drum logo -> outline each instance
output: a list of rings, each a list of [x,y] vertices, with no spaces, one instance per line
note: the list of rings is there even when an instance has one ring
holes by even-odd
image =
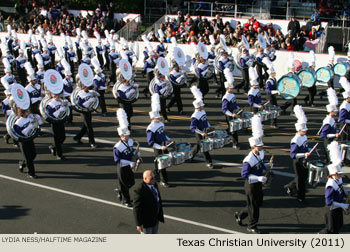
[[[204,51],[204,46],[201,46],[201,51],[204,52],[205,50]]]
[[[123,68],[124,66],[124,71],[127,72],[128,70],[128,66],[129,65],[125,64],[124,64]]]
[[[23,93],[21,89],[17,89],[17,95],[19,99],[23,99]]]
[[[57,79],[55,75],[53,73],[50,77],[50,81],[52,84],[56,84],[57,83]]]
[[[180,59],[182,56],[181,51],[178,51],[177,54]]]
[[[163,61],[162,60],[160,64],[162,68],[165,68],[165,62]]]
[[[88,77],[88,70],[84,68],[83,71],[83,75],[85,78]]]

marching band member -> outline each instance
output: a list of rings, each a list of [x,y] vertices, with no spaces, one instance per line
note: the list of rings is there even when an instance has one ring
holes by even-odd
[[[102,69],[99,64],[97,57],[94,57],[92,60],[94,67],[95,74],[93,82],[94,86],[94,88],[99,94],[99,103],[101,110],[102,115],[105,116],[107,115],[107,112],[105,100],[104,94],[105,96],[105,90],[107,89],[106,82],[106,77]]]
[[[156,49],[156,53],[160,56],[158,57],[165,57],[167,53],[167,51],[165,47],[163,41],[164,43],[164,38],[163,38],[158,42],[161,42],[157,45]]]
[[[114,190],[118,193],[118,197],[122,204],[128,207],[132,207],[129,190],[135,183],[134,174],[132,170],[136,165],[132,158],[136,155],[140,156],[138,152],[137,154],[134,148],[133,149],[134,141],[130,137],[130,132],[128,129],[128,123],[124,109],[117,109],[117,116],[119,124],[118,133],[120,137],[120,141],[115,144],[113,149],[114,161],[118,166],[117,168],[118,182],[118,188]]]
[[[110,66],[111,72],[110,81],[113,83],[117,82],[116,81],[116,73],[117,65],[118,65],[120,60],[120,56],[116,53],[115,46],[113,43],[111,46],[111,50],[108,57],[109,57]]]
[[[332,162],[332,164],[328,165],[328,169],[329,173],[327,182],[325,188],[325,202],[326,206],[325,221],[325,228],[319,232],[322,234],[339,234],[341,229],[343,225],[343,211],[349,210],[349,204],[344,203],[344,199],[350,192],[349,190],[344,190],[342,176],[345,173],[341,167],[341,163],[336,164]],[[335,151],[337,151],[341,156],[338,144],[336,142],[332,142],[332,143],[329,147],[333,149],[339,149]]]
[[[149,55],[151,56],[146,60],[144,64],[144,68],[143,73],[145,74],[146,72],[147,76],[147,84],[143,92],[146,97],[150,94],[149,89],[149,85],[152,80],[154,77],[154,69],[156,65],[158,56],[157,55],[155,52],[151,51]]]
[[[166,98],[163,96],[166,91],[167,91],[168,87],[169,86],[166,86],[167,81],[165,75],[164,75],[159,72],[157,76],[154,78],[156,78],[155,83],[155,92],[159,94],[160,98],[160,111],[162,115],[165,122],[169,122],[170,121],[167,116],[166,105]]]
[[[200,55],[198,61],[199,63],[195,69],[197,75],[199,79],[199,88],[204,98],[207,93],[209,92],[209,88],[208,81],[205,77],[207,72],[208,72],[208,68],[209,66],[207,60],[201,56]]]
[[[304,99],[306,106],[307,104],[313,107],[315,107],[314,102],[314,98],[317,93],[316,83],[311,87],[307,88],[309,93]],[[309,53],[309,68],[314,69],[315,69],[315,56],[314,51],[311,50]]]
[[[259,84],[257,80],[258,78],[255,68],[251,67],[249,69],[249,74],[251,78],[250,84],[251,86],[250,90],[248,92],[248,103],[251,108],[251,113],[252,111],[255,115],[257,113],[259,109],[263,109],[262,99],[261,94],[259,88]]]
[[[110,42],[108,30],[105,30],[105,37],[106,37],[104,46],[103,47],[104,54],[106,62],[105,62],[104,66],[108,71],[109,69],[110,63],[108,55],[109,55],[110,51]]]
[[[269,77],[267,81],[266,82],[266,86],[265,88],[267,96],[268,94],[269,100],[271,105],[277,106],[277,100],[276,96],[279,95],[280,95],[280,91],[277,90],[277,82],[275,76],[276,78],[276,73],[271,61],[270,62],[269,58],[265,57],[263,60],[263,62],[267,69],[267,73],[269,74]],[[273,119],[271,119],[271,127],[274,128],[278,128],[277,123],[277,118]]]
[[[16,30],[12,30],[13,34],[14,40],[11,46],[12,46],[12,51],[11,53],[15,56],[13,57],[17,58],[19,53],[18,52],[18,51],[20,48],[19,40],[15,31]]]
[[[173,84],[173,96],[167,106],[167,109],[170,113],[170,108],[176,103],[178,111],[178,114],[183,114],[183,106],[181,96],[181,88],[183,88],[179,85],[175,85]],[[176,62],[175,60],[172,61],[173,67],[173,68],[171,72],[170,73],[169,77],[172,83],[176,83],[180,83],[184,77],[185,77],[183,72],[180,71],[180,67],[179,66]]]
[[[50,32],[48,30],[47,35],[49,36],[48,41],[48,47],[47,45],[49,53],[49,54],[51,58],[51,68],[54,68],[55,64],[55,54],[57,49],[53,42],[52,36]]]
[[[28,32],[28,39],[26,43],[25,41],[25,54],[28,60],[32,65],[33,66],[35,66],[34,61],[32,57],[32,49],[33,45],[32,40],[32,32],[31,28]]]
[[[33,39],[34,43],[33,41],[32,54],[32,58],[34,62],[32,63],[34,63],[33,66],[34,67],[39,63],[37,62],[36,61],[36,54],[39,54],[41,57],[41,52],[39,48],[38,43],[34,35]]]
[[[95,48],[96,53],[98,61],[99,61],[100,66],[104,66],[103,56],[104,52],[104,51],[101,38],[100,34],[96,31],[95,30],[94,35],[97,38],[98,44]]]
[[[147,141],[149,146],[153,147],[155,156],[155,158],[162,154],[167,154],[169,153],[167,149],[168,147],[166,144],[167,141],[170,141],[170,138],[166,135],[164,123],[163,124],[160,120],[161,117],[159,112],[160,108],[159,94],[156,93],[152,95],[152,110],[149,114],[152,121],[148,126],[146,131],[147,133]],[[154,160],[155,166],[155,172],[160,178],[160,184],[165,187],[170,187],[168,181],[168,177],[166,169],[158,169],[158,164],[157,159]]]
[[[289,72],[294,73],[296,72],[294,56],[294,53],[290,51],[288,61]],[[286,113],[286,111],[288,108],[288,107],[292,105],[292,109],[290,114],[293,115],[294,108],[297,104],[297,100],[296,96],[293,100],[293,103],[286,101],[284,105],[281,106],[283,113]]]
[[[239,212],[235,212],[235,219],[238,225],[242,226],[242,221],[248,216],[248,224],[247,231],[251,233],[258,234],[262,233],[257,226],[259,220],[260,212],[260,208],[263,203],[263,193],[262,184],[267,182],[267,177],[262,174],[266,168],[267,164],[264,163],[264,152],[263,148],[264,144],[261,138],[263,135],[263,133],[260,116],[255,115],[252,119],[252,128],[253,136],[249,138],[249,142],[251,149],[248,155],[244,158],[241,173],[242,178],[245,179],[244,188],[245,190],[247,206]]]
[[[323,139],[324,147],[326,154],[326,162],[329,163],[329,152],[327,151],[327,147],[332,141],[337,139],[340,136],[338,132],[335,119],[334,119],[337,114],[338,110],[337,108],[338,100],[335,90],[329,87],[327,91],[328,95],[329,103],[326,107],[328,113],[329,113],[323,121],[321,129],[320,137]]]
[[[12,67],[15,61],[15,60],[14,56],[13,56],[8,48],[9,47],[5,47],[5,50],[6,54],[4,56],[8,61],[11,67],[11,71],[12,69]]]
[[[44,42],[43,49],[43,53],[41,53],[41,54],[43,61],[45,70],[51,69],[50,68],[51,60],[49,52],[47,47],[45,43]]]
[[[233,84],[234,82],[234,78],[231,71],[227,68],[224,71],[225,76],[227,81],[225,83],[226,92],[222,99],[222,111],[225,115],[225,118],[228,125],[228,130],[227,130],[229,133],[230,126],[230,122],[232,119],[237,118],[237,114],[235,112],[240,109],[236,102],[236,98],[234,94],[234,88]],[[238,135],[237,131],[232,131],[231,134],[233,138],[233,148],[235,149],[239,149],[238,136]]]
[[[121,38],[121,42],[123,46],[122,47],[122,52],[125,52],[126,56],[127,54],[128,60],[131,66],[135,64],[137,62],[137,58],[133,51],[129,49],[129,46],[127,41],[123,38]]]
[[[90,66],[91,67],[92,67],[91,62],[90,54],[87,47],[84,45],[82,46],[83,52],[84,57],[81,59],[81,63],[84,63]]]
[[[53,144],[49,146],[49,148],[52,154],[59,160],[63,160],[66,158],[63,156],[62,145],[64,142],[66,137],[65,135],[65,131],[64,120],[60,120],[62,121],[51,122],[51,127],[53,132],[54,142]],[[53,99],[50,100],[47,105],[47,109],[50,116],[54,118],[58,118],[60,117],[60,113],[64,112],[66,110],[66,106],[68,106],[68,100],[64,99],[63,101],[60,97],[60,94],[53,94]]]
[[[349,127],[350,121],[350,91],[346,91],[342,93],[344,100],[341,105],[339,109],[340,110],[339,114],[338,123],[339,121],[342,125],[340,126],[343,127],[345,123],[347,126],[345,127],[344,134],[342,134],[342,141],[349,141],[350,139],[350,125]]]
[[[65,69],[61,62],[63,58],[64,60],[65,58],[60,55],[60,61],[56,64],[56,68],[55,68],[58,73],[60,73],[61,77],[64,78],[64,75]],[[60,49],[64,50],[61,48],[60,48]]]
[[[307,119],[300,105],[295,105],[294,110],[295,116],[299,119],[295,126],[297,132],[291,141],[290,156],[293,161],[293,166],[296,177],[288,184],[284,186],[284,188],[289,196],[294,196],[295,192],[297,193],[297,200],[302,204],[305,200],[305,191],[306,183],[308,176],[308,170],[304,166],[305,159],[310,156],[308,144],[306,135],[308,130],[306,124]]]
[[[249,65],[248,65],[251,60],[248,49],[244,48],[242,57],[240,59],[239,63],[242,68],[242,75],[243,79],[242,81],[237,87],[238,90],[243,87],[244,91],[247,92],[249,91]]]
[[[200,91],[196,86],[192,86],[191,91],[195,98],[195,102],[194,100],[193,105],[195,109],[194,113],[191,116],[191,121],[190,128],[193,133],[195,133],[195,138],[196,136],[197,142],[196,147],[194,151],[192,161],[194,157],[200,150],[200,142],[201,140],[206,138],[207,136],[208,130],[209,130],[211,126],[207,119],[206,113],[204,109],[203,108],[205,104],[203,103],[202,99],[202,95]],[[205,159],[207,164],[206,165],[209,169],[213,169],[214,167],[213,165],[211,156],[209,152],[203,152],[203,155]]]
[[[7,58],[3,58],[2,63],[3,61],[4,66],[4,70],[5,74],[1,79],[1,84],[5,87],[3,88],[7,89],[12,85],[17,82],[14,75],[12,73],[11,66]]]
[[[26,70],[28,74],[27,78],[29,83],[27,84],[25,88],[29,94],[30,99],[31,103],[30,107],[30,111],[32,114],[36,114],[40,115],[40,113],[39,106],[42,99],[41,92],[42,94],[41,86],[37,81],[34,70],[29,62],[26,62],[25,65]]]
[[[224,84],[225,80],[224,70],[232,65],[232,57],[229,57],[228,53],[224,50],[223,50],[219,59],[219,67],[220,73],[219,71],[220,82],[220,86],[216,91],[217,96],[219,99],[220,95],[222,97],[225,93],[225,88]]]
[[[16,59],[16,64],[17,72],[19,76],[20,82],[23,86],[26,84],[26,74],[25,70],[24,65],[25,64],[27,60],[25,56],[24,57],[24,53],[23,49],[19,49],[18,51],[19,53],[18,57]]]
[[[264,81],[265,83],[268,68],[264,62],[263,63],[264,58],[268,58],[264,52],[264,48],[260,47],[256,56],[256,69],[258,76],[259,86],[260,88],[264,88]],[[264,74],[263,72],[264,69]]]
[[[98,146],[95,144],[94,133],[92,126],[92,113],[89,109],[88,111],[80,112],[83,118],[83,124],[80,131],[77,135],[73,137],[73,140],[77,142],[79,144],[81,144],[81,139],[85,134],[86,133],[88,134],[89,142],[90,147],[94,149]],[[78,103],[80,106],[88,109],[93,102],[94,102],[96,98],[95,99],[94,93],[88,91],[90,87],[93,83],[93,81],[89,82],[83,83],[79,80],[81,83],[82,89],[78,94]]]
[[[66,54],[67,56],[67,60],[70,66],[70,69],[72,73],[72,76],[75,76],[75,72],[74,69],[75,71],[74,65],[75,67],[75,62],[77,62],[77,57],[75,51],[74,52],[72,41],[71,42],[70,37],[68,37],[69,44],[68,46],[69,48]]]
[[[41,85],[44,85],[44,77],[45,71],[43,62],[42,58],[40,54],[36,54],[35,57],[37,64],[38,62],[37,66],[38,70],[36,73],[36,78],[37,82]]]
[[[75,47],[76,53],[78,60],[78,64],[82,63],[81,62],[82,56],[82,50],[80,44],[81,40],[80,29],[77,29],[77,34],[75,43]]]
[[[210,45],[210,50],[208,52],[208,63],[210,64],[214,64],[216,56],[216,46],[215,44],[216,42],[213,35],[210,35],[209,37],[210,43],[211,47]],[[213,74],[213,78],[215,83],[218,83],[217,78],[214,70]]]
[[[149,53],[150,53],[147,47],[146,45],[143,51],[144,59],[144,64],[145,62],[149,57]]]
[[[71,95],[75,87],[73,78],[72,77],[72,73],[70,67],[70,65],[67,65],[64,63],[65,70],[64,73],[65,77],[63,79],[63,97],[68,100],[70,100]],[[69,116],[66,122],[72,125],[73,123],[73,110],[71,104],[69,107],[70,111]],[[65,62],[64,60],[62,61]]]
[[[5,90],[4,93],[6,96],[6,98],[2,101],[1,106],[2,104],[2,111],[5,117],[5,121],[7,121],[8,116],[12,113],[11,107],[10,107],[9,103],[11,95],[11,86],[10,88]],[[9,144],[10,135],[7,132],[3,137],[6,143]]]

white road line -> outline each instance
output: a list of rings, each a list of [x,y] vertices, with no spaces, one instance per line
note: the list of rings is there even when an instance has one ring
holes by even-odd
[[[35,183],[26,181],[3,175],[0,174],[0,178],[32,186],[52,191],[72,196],[92,201],[109,205],[126,209],[132,211],[132,209],[117,203],[100,199],[98,198],[92,197],[85,195],[72,192],[69,191],[56,188]],[[168,215],[164,215],[165,218],[176,221],[193,225],[226,233],[235,234],[239,234],[240,232],[219,227],[206,224],[189,220],[181,218]]]
[[[226,166],[233,167],[239,167],[239,168],[243,165],[240,163],[234,163],[217,160],[214,159],[213,162],[216,165]],[[277,175],[294,178],[295,176],[295,174],[284,172],[274,170],[273,173]],[[109,144],[114,146],[116,142],[108,140],[97,138],[95,138],[95,142],[100,143]],[[140,147],[140,150],[153,153],[154,152],[152,148],[142,147]],[[194,160],[203,162],[206,160],[203,158],[199,157],[195,157]],[[47,129],[43,129],[42,127],[41,131],[43,132],[52,134],[52,131]],[[72,137],[75,136],[74,134],[66,133],[67,138],[68,137]],[[82,140],[89,141],[88,137],[83,137]],[[3,124],[2,120],[1,122],[0,120],[0,124]]]

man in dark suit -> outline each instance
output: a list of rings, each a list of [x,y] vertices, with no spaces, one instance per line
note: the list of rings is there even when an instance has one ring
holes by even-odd
[[[162,206],[162,202],[158,188],[157,184],[155,182],[155,177],[154,173],[150,170],[146,170],[143,174],[143,182],[135,189],[134,202],[134,206],[133,211],[136,224],[136,228],[138,232],[146,234],[156,234],[158,231],[158,227],[159,221],[164,222],[163,210]]]

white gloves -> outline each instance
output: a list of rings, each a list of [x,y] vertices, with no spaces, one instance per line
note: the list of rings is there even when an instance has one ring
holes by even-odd
[[[337,202],[333,202],[332,205],[332,206],[336,208],[337,207],[339,207],[343,209],[343,210],[347,210],[349,208],[349,204],[341,203]]]
[[[267,179],[267,177],[263,176],[259,176],[258,179],[259,182],[266,183]]]

